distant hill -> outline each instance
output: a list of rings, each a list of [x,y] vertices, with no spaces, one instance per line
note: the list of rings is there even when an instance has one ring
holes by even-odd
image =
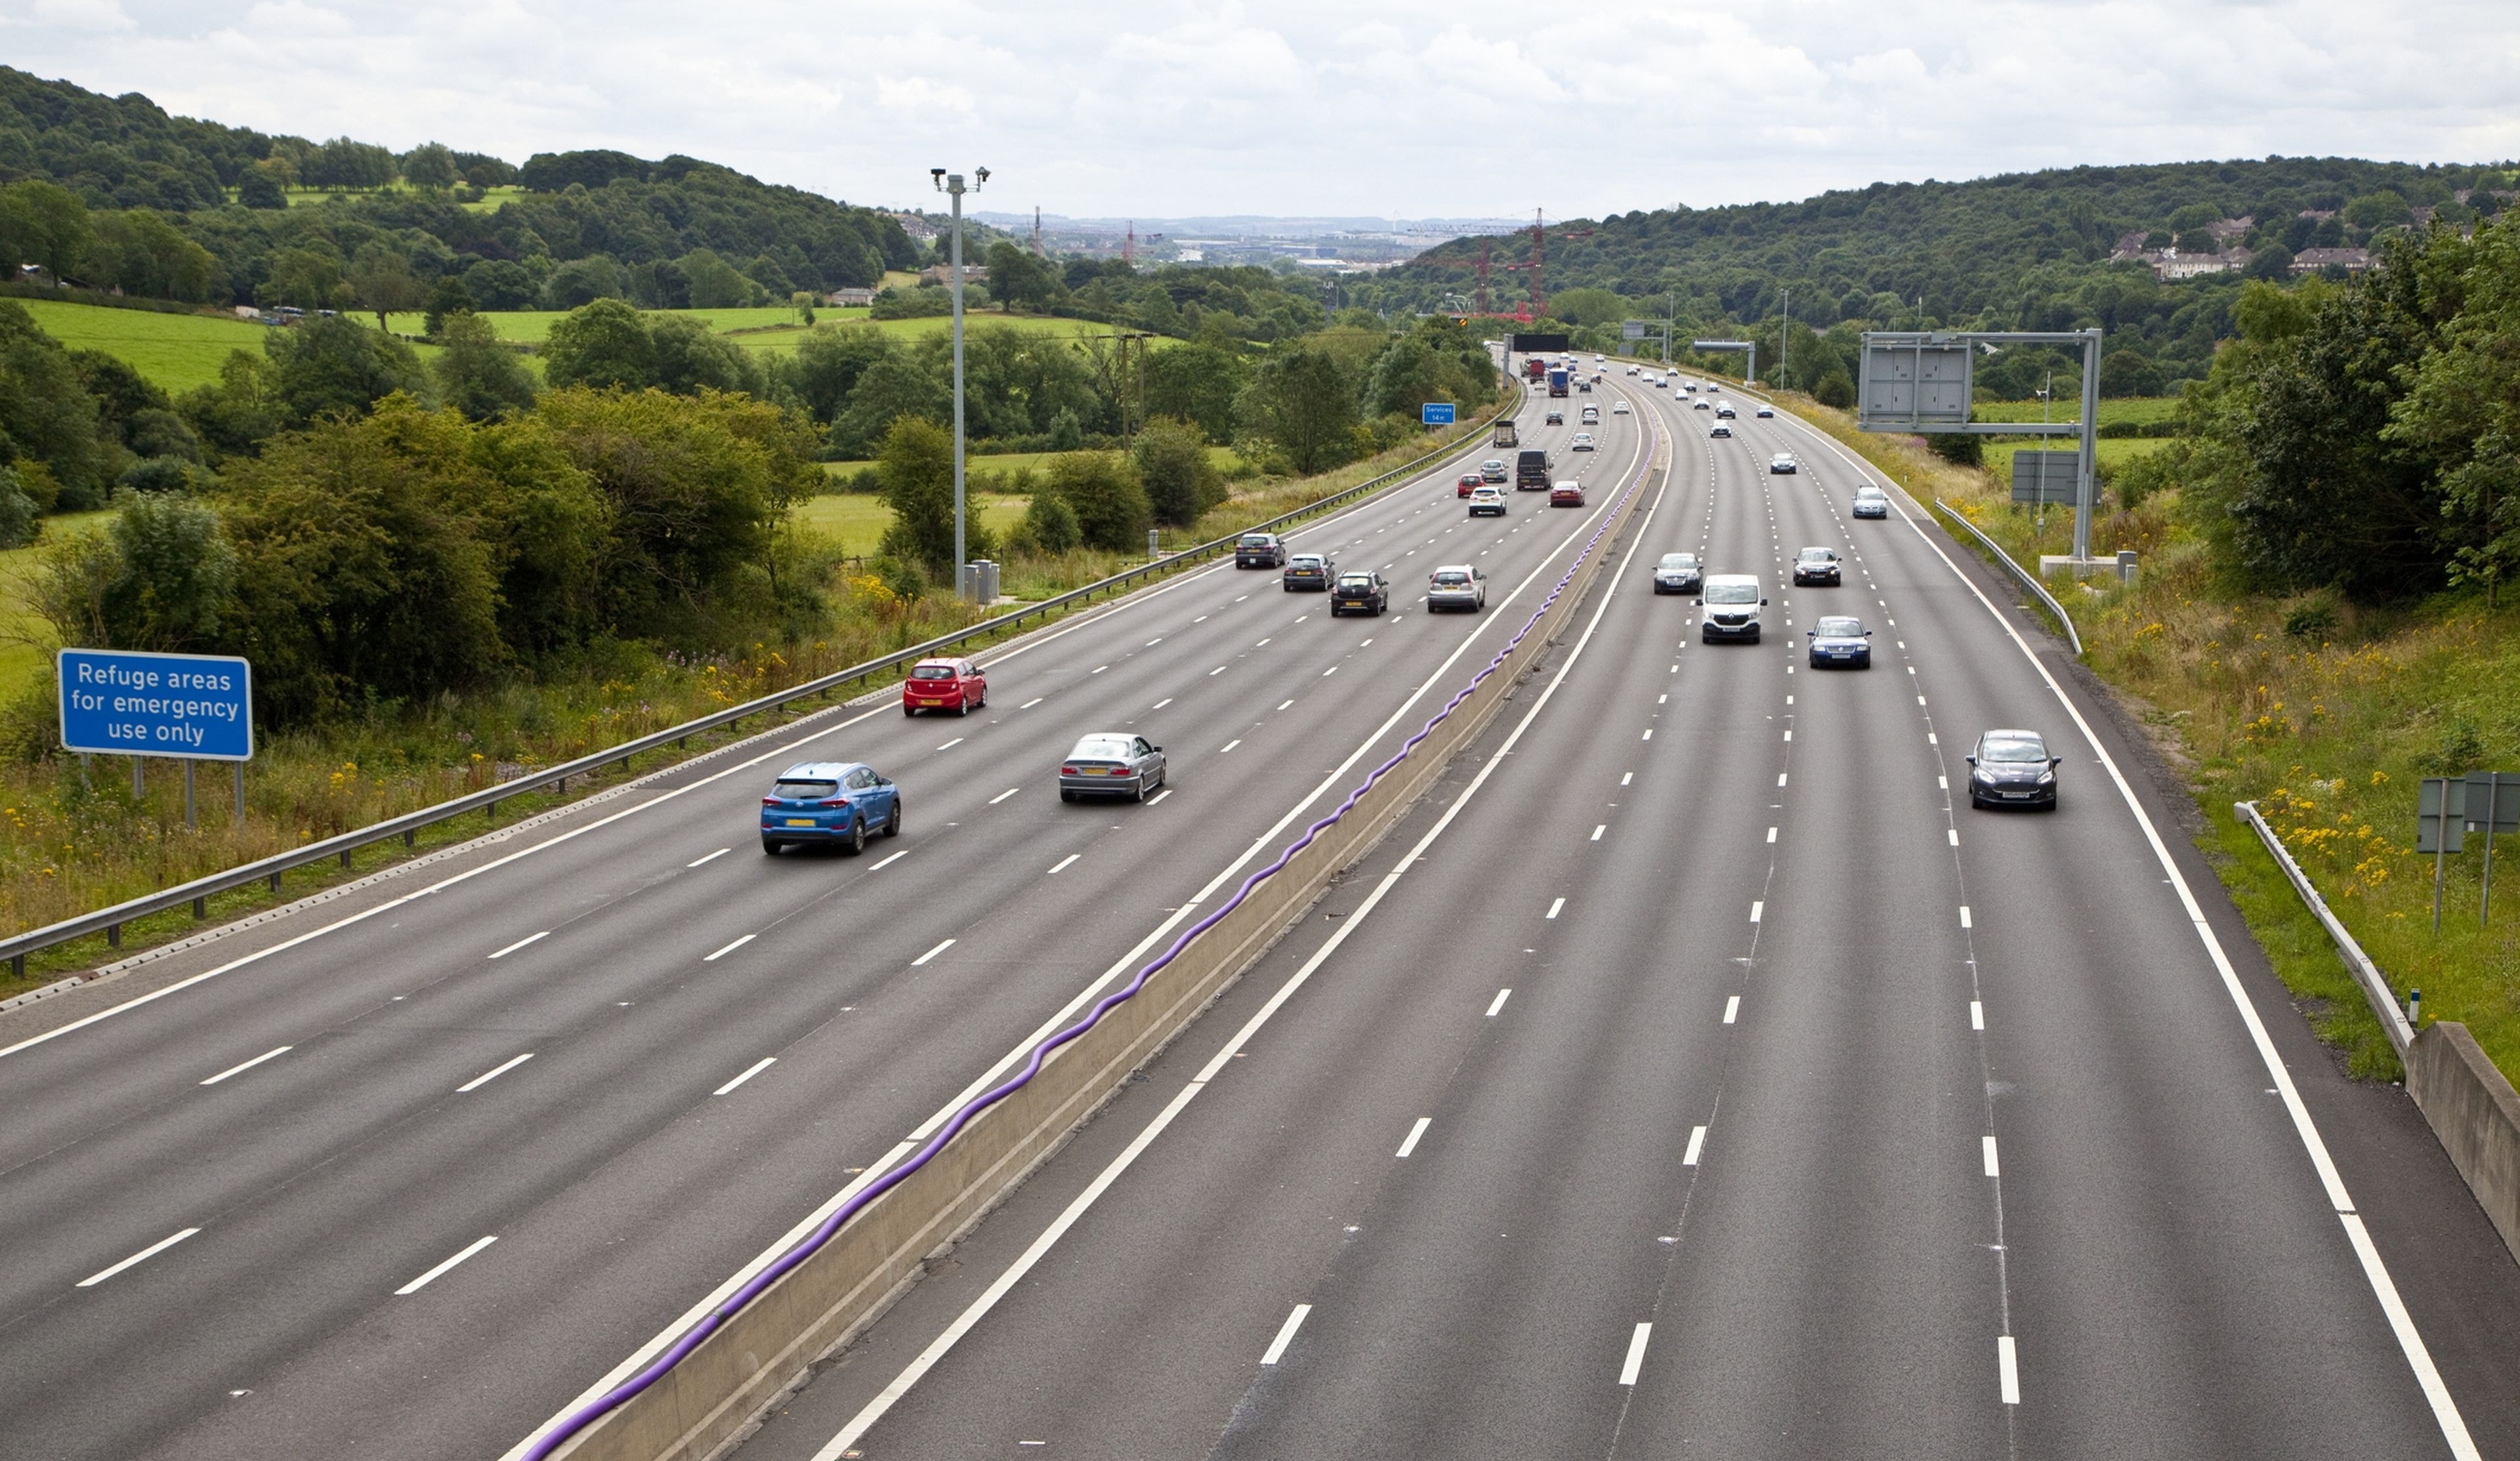
[[[1793,319],[1823,330],[1834,324],[2045,329],[2099,325],[2151,354],[2169,376],[2201,376],[2215,341],[2231,333],[2228,305],[2242,278],[2238,272],[2182,281],[2157,281],[2149,262],[2110,257],[2130,246],[2215,252],[2246,248],[2263,273],[2282,278],[2292,255],[2312,246],[2353,246],[2422,219],[2452,224],[2498,210],[2514,186],[2514,165],[2418,165],[2335,158],[2269,159],[2063,168],[1957,182],[1880,183],[1790,202],[1640,211],[1551,227],[1545,262],[1546,288],[1585,324],[1608,323],[1620,314],[1662,316],[1667,292],[1685,328],[1775,319],[1790,291]],[[1454,241],[1374,281],[1372,302],[1384,307],[1433,308],[1449,293],[1469,293],[1481,240]],[[1523,294],[1527,273],[1491,274],[1493,302],[1509,309]],[[1529,233],[1486,241],[1496,264],[1527,261]],[[1620,299],[1560,295],[1568,289],[1604,289]]]

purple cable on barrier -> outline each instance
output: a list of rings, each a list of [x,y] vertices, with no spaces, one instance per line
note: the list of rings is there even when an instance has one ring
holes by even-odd
[[[850,1218],[924,1166],[981,1113],[1028,1084],[1055,1050],[1091,1031],[1109,1010],[1131,998],[1205,932],[1244,903],[1252,893],[1353,809],[1390,772],[1397,767],[1518,648],[1589,558],[1619,512],[1615,504],[1561,578],[1513,638],[1391,757],[1372,771],[1332,812],[1311,824],[1270,863],[1247,876],[1231,899],[1176,938],[1159,955],[1140,969],[1128,984],[1098,1001],[1082,1020],[1041,1041],[1015,1076],[966,1103],[919,1151],[847,1201],[796,1245],[713,1309],[648,1366],[597,1399],[566,1416],[526,1452],[526,1461],[543,1461],[589,1424],[649,1388],[775,1282],[824,1246]],[[1620,503],[1633,496],[1651,470],[1651,449],[1622,492]],[[1658,443],[1662,428],[1654,422],[1653,437]]]

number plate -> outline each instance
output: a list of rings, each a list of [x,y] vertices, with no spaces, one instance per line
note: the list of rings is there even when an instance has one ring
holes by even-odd
[[[793,827],[810,827],[816,824],[811,819],[788,819],[785,824]]]

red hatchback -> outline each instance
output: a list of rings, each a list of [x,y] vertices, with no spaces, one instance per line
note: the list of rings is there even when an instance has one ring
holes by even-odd
[[[1473,471],[1462,474],[1457,481],[1457,498],[1468,498],[1476,488],[1483,484],[1485,480],[1481,472]]]
[[[918,663],[903,684],[903,708],[906,716],[914,716],[922,709],[951,709],[960,716],[986,704],[987,686],[985,676],[973,660],[963,658],[934,658]]]

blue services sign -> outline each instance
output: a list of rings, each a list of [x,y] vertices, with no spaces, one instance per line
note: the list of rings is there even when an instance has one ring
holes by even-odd
[[[63,744],[68,751],[233,761],[252,758],[250,669],[248,660],[236,657],[71,648],[59,652],[58,671]]]
[[[1421,408],[1421,425],[1447,425],[1455,423],[1456,406],[1451,403],[1422,403]]]

